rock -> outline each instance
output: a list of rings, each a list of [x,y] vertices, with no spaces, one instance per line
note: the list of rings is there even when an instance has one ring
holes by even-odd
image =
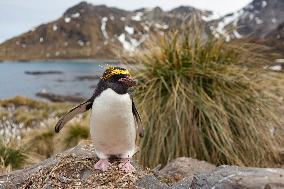
[[[282,148],[281,150],[280,148],[280,153],[281,161],[284,167],[284,148]]]
[[[32,75],[40,75],[55,74],[63,74],[63,72],[59,71],[25,71],[25,74]]]
[[[189,177],[185,178],[176,183],[172,185],[171,189],[189,189],[192,181],[192,177]]]
[[[226,29],[234,23],[236,27],[235,30],[229,31],[235,34],[230,36],[234,38],[245,37],[251,37],[260,39],[263,38],[270,37],[270,33],[281,25],[284,21],[284,11],[283,13],[284,5],[284,0],[271,0],[267,1],[263,0],[253,0],[246,6],[240,10],[233,13],[228,14],[222,17],[218,20],[217,25],[219,31],[226,31]],[[277,38],[277,34],[272,37]],[[270,16],[273,15],[273,17]],[[215,21],[217,20],[212,20]]]
[[[49,92],[40,92],[36,93],[36,96],[47,99],[52,102],[69,102],[78,103],[82,102],[86,100],[85,98],[79,96],[63,95],[54,94]]]
[[[94,149],[92,144],[80,144],[73,148],[46,160],[32,167],[12,172],[6,175],[0,176],[0,188],[44,188],[48,189],[57,188],[67,188],[71,187],[80,188],[125,188],[134,187],[133,183],[134,183],[139,179],[150,173],[140,167],[137,163],[133,162],[133,164],[137,170],[135,173],[125,173],[118,168],[119,161],[115,160],[112,160],[112,164],[108,171],[102,172],[94,169],[94,165],[97,159],[93,150]]]
[[[157,174],[162,180],[166,180],[168,182],[176,182],[184,178],[188,177],[192,178],[194,174],[202,172],[210,172],[216,168],[216,166],[207,162],[185,157],[181,157],[174,160],[167,164],[164,168],[157,172]]]
[[[167,184],[163,183],[162,183],[153,175],[147,175],[136,182],[135,185],[142,188],[149,189],[153,188],[158,189],[169,189],[169,186]]]
[[[94,169],[94,165],[98,159],[96,157],[93,146],[89,141],[85,141],[77,146],[54,156],[38,164],[31,167],[16,171],[0,176],[0,189],[35,188],[53,189],[58,188],[104,188],[108,188],[155,189],[205,189],[209,188],[222,189],[238,189],[242,188],[255,189],[273,189],[284,188],[284,169],[260,168],[244,168],[232,166],[222,166],[214,169],[215,165],[189,158],[179,158],[171,162],[161,170],[154,174],[148,170],[141,167],[135,161],[131,162],[136,169],[136,173],[126,173],[118,168],[119,160],[115,159],[111,160],[112,164],[106,172],[102,172]],[[178,174],[185,178],[176,183],[169,184],[161,181],[161,176],[177,175]],[[208,173],[209,169],[214,170]],[[199,173],[201,171],[204,173]]]
[[[85,169],[81,171],[83,172],[80,173],[80,178],[83,180],[87,180],[92,174],[92,173],[89,169]]]
[[[137,181],[135,185],[136,185],[143,188],[156,188],[161,189],[159,188],[172,189],[187,189],[190,187],[192,179],[194,174],[197,174],[201,172],[206,173],[210,172],[216,168],[216,166],[211,164],[204,161],[200,161],[195,159],[185,157],[181,157],[174,160],[169,163],[163,168],[160,170],[156,170],[157,168],[153,170],[155,172],[155,176],[153,175],[148,175]]]
[[[284,169],[260,168],[249,168],[233,166],[220,166],[210,173],[206,173],[195,175],[192,180],[191,189],[207,189],[211,188],[220,189],[239,189],[243,188],[250,189],[277,189],[284,188]]]
[[[80,81],[87,80],[99,80],[100,78],[100,76],[98,75],[83,75],[85,76],[80,76],[76,77],[76,80]]]
[[[284,67],[283,63],[274,63],[268,66],[265,66],[265,70],[266,69],[277,72],[283,72],[283,67]]]
[[[55,81],[61,83],[66,81],[62,79],[56,79]]]

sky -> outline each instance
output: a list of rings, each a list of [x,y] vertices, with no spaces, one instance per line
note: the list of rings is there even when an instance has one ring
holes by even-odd
[[[67,9],[74,5],[78,4],[82,0],[0,0],[0,43],[12,37],[16,36],[33,28],[43,23],[47,23],[60,17],[65,11]],[[134,10],[143,7],[151,8],[152,7],[159,6],[165,10],[169,10],[178,6],[183,5],[192,6],[200,9],[207,10],[211,10],[215,12],[221,16],[238,10],[242,8],[246,5],[252,1],[250,0],[236,0],[232,1],[226,0],[86,0],[95,5],[103,4],[128,10]]]

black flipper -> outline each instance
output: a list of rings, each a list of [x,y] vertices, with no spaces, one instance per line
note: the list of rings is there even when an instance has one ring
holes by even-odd
[[[81,113],[85,112],[92,108],[93,100],[94,99],[93,97],[88,100],[84,102],[73,108],[66,113],[60,118],[55,127],[55,132],[57,133],[63,128],[66,123],[72,119],[77,115]]]
[[[136,108],[134,101],[132,99],[132,112],[135,119],[135,121],[138,127],[139,136],[142,137],[144,136],[144,128],[142,124],[141,118]]]

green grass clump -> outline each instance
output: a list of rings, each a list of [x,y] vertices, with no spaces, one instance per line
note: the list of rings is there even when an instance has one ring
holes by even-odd
[[[22,150],[4,143],[1,139],[0,141],[0,161],[2,165],[1,167],[3,168],[11,166],[12,170],[13,169],[21,168],[24,164],[25,162],[25,158],[26,158]]]
[[[255,67],[246,66],[244,61],[257,64],[258,59],[254,59],[253,53],[247,52],[245,47],[241,45],[231,45],[220,39],[209,38],[205,39],[198,32],[185,34],[175,33],[169,35],[153,45],[149,45],[139,54],[124,61],[135,62],[140,64],[136,74],[139,81],[139,85],[136,92],[138,104],[145,124],[145,136],[141,140],[141,147],[140,160],[146,166],[153,167],[158,164],[165,164],[176,157],[187,156],[211,162],[215,164],[233,164],[243,166],[273,166],[279,162],[279,143],[280,139],[279,132],[280,125],[275,108],[278,104],[265,89],[269,87],[268,83],[261,78],[262,72]]]
[[[24,147],[25,145],[25,151],[28,153],[37,154],[43,156],[44,158],[48,158],[52,156],[54,154],[57,144],[54,140],[55,134],[54,129],[55,128],[51,126],[51,127],[43,129],[32,130],[29,132],[25,133],[23,141]]]
[[[64,129],[59,133],[55,133],[54,126],[57,122],[52,122],[47,128],[33,129],[24,133],[22,142],[22,146],[24,146],[25,152],[31,156],[30,161],[30,165],[34,162],[38,162],[38,160],[42,160],[48,158],[57,153],[65,150],[72,147],[76,146],[81,140],[89,138],[89,128],[87,127],[88,119],[84,119],[79,121],[75,121],[75,123],[69,123],[65,125]]]
[[[80,141],[80,140],[84,139],[88,139],[89,137],[89,128],[86,126],[79,124],[75,124],[73,125],[68,127],[64,137],[65,137],[64,140],[65,148],[68,148],[76,146]]]

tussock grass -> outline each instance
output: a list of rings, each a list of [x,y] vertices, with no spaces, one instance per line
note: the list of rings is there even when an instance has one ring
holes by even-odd
[[[41,122],[50,118],[58,117],[62,115],[66,110],[66,109],[70,109],[73,105],[74,104],[62,103],[49,103],[20,96],[18,96],[13,98],[0,100],[0,106],[4,108],[3,110],[0,110],[0,118],[6,117],[7,118],[17,123],[21,123],[26,127],[31,127],[38,126]],[[4,109],[8,107],[12,107],[16,108],[9,111],[6,109]]]
[[[68,108],[72,107],[72,104],[64,103],[48,103],[43,101],[37,100],[22,96],[15,96],[17,97],[6,99],[1,99],[0,102],[0,106],[5,107],[14,106],[17,108],[25,107],[31,109],[39,109],[47,111],[45,112],[56,111],[64,111],[64,109],[68,109]]]
[[[55,135],[54,129],[52,126],[47,128],[42,129],[32,130],[29,132],[25,133],[23,141],[23,146],[25,146],[25,151],[30,154],[37,154],[43,157],[44,158],[48,158],[52,156],[54,154],[57,144],[54,139]]]
[[[4,143],[1,138],[0,141],[0,172],[8,172],[12,170],[12,169],[16,169],[20,168],[24,165],[25,161],[25,155],[22,149],[12,142],[11,142],[8,144]]]
[[[86,125],[78,124],[79,123],[75,124],[67,128],[66,127],[67,131],[64,136],[64,140],[65,148],[68,148],[76,146],[80,141],[81,140],[90,138],[89,137],[89,133],[90,133],[89,129]]]
[[[42,120],[47,119],[49,115],[48,112],[44,111],[38,111],[33,110],[31,111],[25,110],[24,112],[22,108],[18,108],[14,113],[14,118],[17,123],[21,123],[25,125],[25,126],[29,126],[34,125],[37,123],[41,122]]]
[[[89,138],[89,134],[88,119],[82,119],[84,120],[79,120],[72,123],[67,124],[63,130],[59,134],[55,133],[54,128],[55,122],[51,122],[47,128],[35,129],[30,130],[32,131],[25,132],[23,138],[22,142],[26,153],[31,157],[29,161],[32,163],[34,162],[38,162],[38,160],[42,160],[48,158],[57,153],[63,151],[67,149],[75,146],[82,140]]]
[[[252,65],[257,65],[261,59],[259,55],[248,52],[249,44],[226,43],[222,40],[201,36],[200,31],[195,30],[191,33],[184,34],[176,32],[150,44],[142,51],[135,56],[122,60],[126,62],[135,62],[140,65],[135,74],[140,82],[136,94],[145,127],[145,135],[141,142],[141,151],[139,159],[146,166],[153,167],[158,164],[165,164],[172,159],[182,156],[187,156],[211,162],[218,165],[223,164],[232,164],[242,166],[275,166],[279,161],[279,146],[281,125],[274,108],[279,104],[266,89],[270,85],[269,81],[262,78],[263,71]]]
[[[1,100],[0,103],[1,106],[5,107],[10,106],[12,105],[17,107],[22,106],[28,106],[34,108],[36,108],[42,105],[42,103],[37,102],[39,101],[33,100],[25,97],[19,96],[17,96],[14,98]]]

